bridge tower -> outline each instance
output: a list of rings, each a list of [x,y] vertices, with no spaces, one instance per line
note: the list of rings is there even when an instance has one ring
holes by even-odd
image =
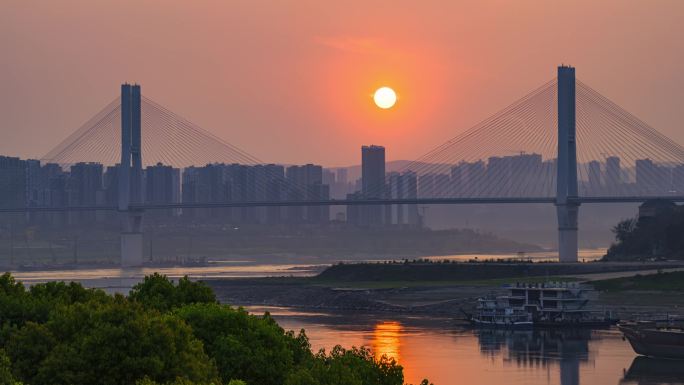
[[[576,199],[578,195],[576,140],[576,124],[575,67],[561,66],[558,69],[558,144],[557,167],[557,185],[556,202],[558,225],[558,246],[560,262],[578,262],[578,218],[579,204]]]
[[[121,267],[130,267],[142,265],[143,259],[142,210],[132,210],[130,204],[142,203],[142,171],[141,148],[141,93],[139,85],[122,84],[121,89],[121,160],[118,172],[118,207],[121,217]]]

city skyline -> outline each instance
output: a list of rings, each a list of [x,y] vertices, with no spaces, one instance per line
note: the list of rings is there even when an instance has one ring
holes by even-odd
[[[4,0],[0,14],[0,132],[0,325],[0,384],[65,385],[502,385],[684,384],[684,312],[684,97],[684,0],[376,0],[372,1],[270,0]]]
[[[429,2],[417,9],[393,2],[368,4],[364,13],[353,12],[351,7],[308,3],[263,5],[246,3],[192,5],[171,1],[161,7],[150,2],[135,2],[137,22],[129,22],[128,1],[99,4],[73,0],[64,6],[51,3],[8,4],[0,18],[0,32],[9,38],[0,78],[6,90],[0,101],[0,113],[10,134],[0,143],[0,154],[38,158],[115,96],[112,89],[125,80],[145,84],[149,95],[232,143],[248,149],[264,161],[300,164],[313,160],[330,167],[354,164],[354,150],[365,143],[382,143],[390,149],[388,160],[411,159],[482,120],[530,87],[552,77],[554,64],[571,62],[582,69],[578,76],[680,143],[684,142],[677,116],[684,74],[671,67],[682,61],[682,42],[669,37],[684,33],[678,19],[684,5],[676,1],[658,1],[658,7],[646,2],[580,1],[568,7],[541,1],[477,3],[465,6],[454,3]],[[396,88],[399,99],[393,110],[381,111],[372,103],[372,90],[385,83]],[[493,35],[483,27],[492,21],[504,31]],[[130,25],[123,35],[115,33],[122,24]],[[334,143],[335,152],[317,144]],[[528,61],[531,52],[540,60]],[[59,97],[68,88],[69,98]]]

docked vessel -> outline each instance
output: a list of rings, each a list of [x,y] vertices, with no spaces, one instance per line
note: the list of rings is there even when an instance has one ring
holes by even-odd
[[[677,359],[684,359],[684,323],[670,320],[662,321],[645,321],[620,323],[618,327],[622,332],[636,353],[641,355],[658,358]]]
[[[522,309],[514,309],[507,305],[505,298],[499,297],[490,297],[478,298],[477,309],[477,315],[470,317],[470,322],[474,325],[479,327],[490,328],[515,329],[531,329],[533,326],[533,321],[531,315]]]
[[[589,308],[591,287],[574,282],[549,282],[545,283],[518,283],[506,286],[509,292],[505,295],[494,297],[485,297],[478,299],[476,314],[469,316],[469,320],[474,326],[485,327],[520,328],[543,327],[591,327],[595,328],[606,327],[618,322],[607,313],[598,313]]]

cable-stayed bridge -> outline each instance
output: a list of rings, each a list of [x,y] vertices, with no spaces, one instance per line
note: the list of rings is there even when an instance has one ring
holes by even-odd
[[[388,181],[368,187],[348,199],[321,199],[307,191],[307,187],[284,178],[277,168],[220,139],[142,95],[139,86],[122,85],[122,94],[46,155],[41,161],[67,166],[89,161],[117,167],[118,191],[117,204],[61,205],[0,208],[0,212],[83,211],[120,211],[122,219],[121,252],[123,265],[142,264],[142,217],[145,210],[240,207],[357,206],[439,204],[517,204],[546,203],[556,205],[559,225],[559,256],[561,261],[577,261],[577,230],[579,205],[587,203],[642,202],[652,199],[684,200],[684,148],[623,109],[575,77],[575,68],[562,66],[558,70],[558,77],[537,88],[502,110],[408,164],[401,172],[389,174]],[[254,166],[241,184],[252,186],[239,197],[221,197],[200,202],[180,201],[150,204],[142,197],[142,167],[159,163],[192,171],[193,167],[206,164],[249,165]],[[392,186],[392,177],[418,185],[414,192],[402,185]]]

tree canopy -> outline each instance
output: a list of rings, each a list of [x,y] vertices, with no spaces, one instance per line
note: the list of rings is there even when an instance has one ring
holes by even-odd
[[[616,241],[609,249],[603,260],[636,260],[659,259],[684,259],[684,218],[684,207],[680,206],[664,207],[654,211],[651,215],[641,217],[637,219],[629,219],[619,222],[613,229]]]
[[[109,295],[100,290],[88,289],[76,283],[53,282],[33,285],[28,289],[6,272],[0,279],[0,384],[57,385],[61,384],[152,385],[281,385],[403,385],[403,368],[387,357],[376,358],[368,349],[335,347],[328,353],[321,351],[314,354],[304,331],[296,333],[282,329],[268,313],[261,316],[253,315],[242,309],[219,304],[211,288],[200,282],[194,282],[185,277],[175,283],[163,275],[153,274],[134,287],[129,296]]]

